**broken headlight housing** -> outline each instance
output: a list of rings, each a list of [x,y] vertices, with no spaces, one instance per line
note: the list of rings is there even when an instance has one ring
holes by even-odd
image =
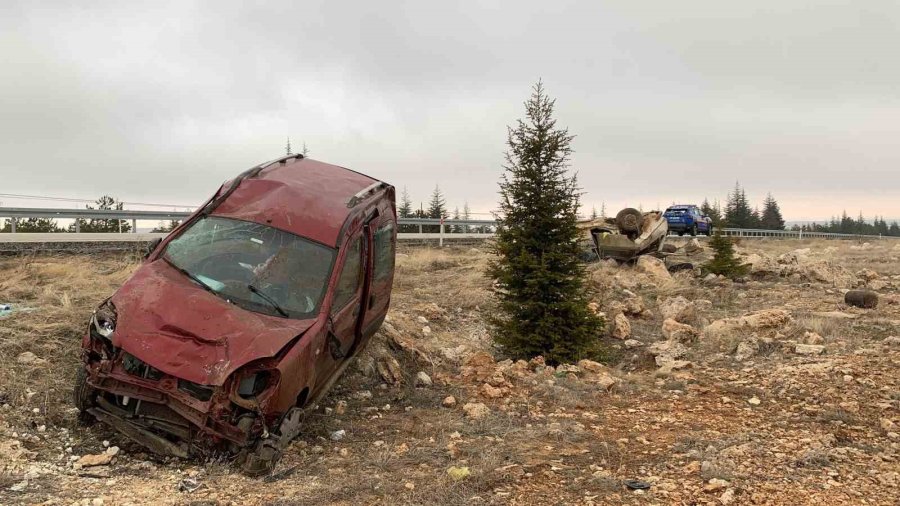
[[[115,307],[111,301],[107,300],[96,309],[91,318],[90,326],[92,334],[96,334],[108,340],[115,330],[116,325],[117,315]]]

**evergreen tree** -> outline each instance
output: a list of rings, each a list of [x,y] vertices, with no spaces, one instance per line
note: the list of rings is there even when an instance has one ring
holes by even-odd
[[[890,226],[889,228],[888,235],[893,236],[900,236],[900,225],[895,221],[893,221]]]
[[[414,217],[411,198],[406,187],[404,187],[401,196],[400,206],[398,208],[398,218],[410,218]],[[417,232],[417,225],[401,225],[398,226],[398,232],[409,233]]]
[[[526,118],[508,129],[506,161],[500,187],[498,226],[494,251],[498,258],[489,265],[488,274],[494,280],[495,294],[499,300],[498,313],[491,321],[495,339],[510,355],[521,359],[541,355],[550,363],[571,362],[589,355],[604,324],[589,308],[583,267],[579,262],[577,216],[580,195],[575,176],[568,175],[572,136],[564,129],[558,129],[553,115],[554,103],[545,93],[542,84],[538,81],[530,98],[525,102]]]
[[[453,233],[462,233],[462,227],[458,224],[454,224],[451,228],[450,232]],[[459,220],[461,219],[460,212],[458,207],[456,207],[452,216],[453,221],[454,220]]]
[[[750,206],[744,189],[740,187],[739,183],[736,183],[734,190],[730,195],[726,204],[725,217],[726,226],[736,228],[753,228],[754,223],[753,212]]]
[[[784,230],[785,224],[778,204],[770,192],[764,202],[764,206],[761,218],[761,228],[768,230]]]
[[[714,227],[720,227],[722,224],[723,218],[720,210],[717,204],[712,206],[706,198],[705,198],[700,208],[701,212],[704,216],[708,216],[711,220]]]
[[[92,219],[88,220],[80,219],[76,219],[79,223],[81,232],[87,232],[116,233],[121,232],[126,233],[131,231],[131,225],[127,220],[105,219]],[[86,204],[86,209],[113,210],[122,210],[124,205],[120,202],[116,202],[114,198],[108,195],[104,195],[96,201],[96,208]],[[75,231],[75,225],[74,223],[68,227],[69,232]]]
[[[732,279],[746,275],[749,270],[749,266],[741,264],[734,255],[734,249],[733,244],[729,237],[723,235],[720,230],[717,230],[711,240],[709,244],[714,253],[714,257],[704,265],[703,270],[706,273],[710,273],[727,277]]]
[[[592,209],[590,217],[591,220],[595,220],[599,217],[598,212],[595,206],[592,206]]]
[[[467,200],[464,204],[462,218],[464,220],[471,220],[471,214],[469,206]],[[463,225],[462,229],[464,233],[469,233],[469,225]]]
[[[51,218],[38,218],[33,217],[25,219],[18,219],[16,222],[16,233],[54,233],[64,231],[57,224],[55,220]],[[1,229],[0,227],[0,232],[11,232],[11,220],[5,220]]]
[[[431,199],[427,213],[427,218],[438,219],[446,218],[448,214],[446,208],[446,204],[445,199],[438,185],[436,185],[431,197]],[[440,231],[440,226],[438,225],[426,226],[427,231],[436,233]]]

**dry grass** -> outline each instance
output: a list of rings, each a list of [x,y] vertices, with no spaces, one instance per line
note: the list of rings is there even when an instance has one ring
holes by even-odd
[[[12,257],[0,259],[0,301],[11,304],[16,308],[34,308],[30,311],[16,312],[0,321],[0,393],[14,406],[38,407],[49,419],[59,422],[63,420],[62,412],[70,406],[71,380],[80,358],[80,342],[90,314],[96,306],[112,293],[137,267],[139,259],[131,255],[97,255],[93,256],[46,256]],[[19,364],[16,359],[24,351],[30,351],[45,362],[37,364]]]

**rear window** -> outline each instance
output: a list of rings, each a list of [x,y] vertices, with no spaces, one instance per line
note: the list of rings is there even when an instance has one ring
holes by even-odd
[[[687,214],[687,209],[681,208],[670,208],[665,211],[664,215],[667,216],[678,216],[682,215]]]

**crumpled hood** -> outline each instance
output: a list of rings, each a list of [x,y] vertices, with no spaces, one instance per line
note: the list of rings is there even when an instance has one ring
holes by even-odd
[[[141,267],[112,297],[118,316],[112,343],[153,367],[173,376],[204,385],[222,385],[235,370],[253,360],[273,356],[295,337],[309,329],[316,320],[294,320],[265,315],[242,309],[207,291],[173,268],[161,258]]]

